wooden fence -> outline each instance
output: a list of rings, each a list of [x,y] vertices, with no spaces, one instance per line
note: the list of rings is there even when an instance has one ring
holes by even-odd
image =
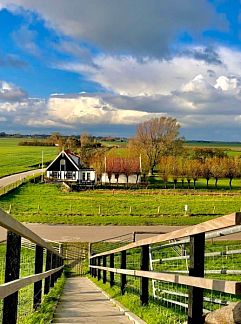
[[[123,295],[127,284],[127,276],[140,277],[140,298],[142,306],[148,304],[150,291],[149,284],[149,279],[169,283],[184,285],[188,286],[188,324],[195,324],[203,322],[203,313],[204,289],[207,290],[226,293],[236,295],[241,293],[241,282],[237,281],[205,278],[205,242],[214,236],[218,236],[225,234],[236,233],[241,230],[241,213],[238,212],[211,220],[200,224],[181,229],[168,233],[158,235],[122,246],[108,251],[92,255],[90,255],[90,262],[89,264],[91,275],[98,278],[99,281],[102,277],[104,284],[107,280],[107,272],[109,273],[110,281],[110,286],[113,286],[115,282],[115,274],[120,274],[120,288]],[[150,248],[158,244],[162,246],[175,246],[180,245],[181,241],[189,244],[189,257],[188,255],[189,264],[188,275],[173,273],[166,271],[160,272],[154,271],[150,267]],[[127,260],[127,256],[135,249],[139,251],[139,264],[133,269],[128,269]],[[115,267],[115,256],[120,257],[119,267]],[[108,260],[109,266],[106,266]],[[214,231],[217,234],[213,235]]]
[[[18,306],[18,294],[19,290],[29,285],[34,284],[33,301],[33,307],[35,311],[40,304],[42,295],[42,280],[45,279],[44,286],[44,294],[47,294],[61,274],[63,270],[64,264],[63,256],[47,242],[9,215],[0,209],[0,226],[7,230],[5,266],[5,283],[0,285],[0,299],[3,299],[2,323],[9,323],[13,324],[17,322]],[[21,238],[25,238],[35,244],[34,270],[35,274],[19,278],[21,262],[20,264],[21,248]],[[46,253],[46,259],[45,270],[43,273],[43,260],[44,250]]]

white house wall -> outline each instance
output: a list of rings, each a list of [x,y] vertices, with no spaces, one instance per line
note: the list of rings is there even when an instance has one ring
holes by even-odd
[[[140,183],[141,177],[139,176],[137,182],[137,175],[135,174],[133,174],[128,177],[128,183],[133,184]],[[118,177],[118,182],[119,184],[123,184],[127,183],[127,179],[125,175],[124,174],[120,174],[119,179]],[[103,173],[101,179],[102,183],[109,183],[109,179],[107,173]],[[110,183],[111,182],[113,184],[117,184],[117,180],[115,176],[115,174],[112,174]]]

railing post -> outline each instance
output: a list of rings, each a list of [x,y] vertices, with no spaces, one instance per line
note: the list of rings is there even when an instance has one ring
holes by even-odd
[[[101,271],[99,268],[97,271],[97,276],[98,282],[101,278]],[[101,259],[100,255],[97,259],[97,265],[100,266],[101,264]]]
[[[36,244],[35,253],[35,274],[41,273],[43,270],[43,249],[41,246],[37,245]],[[33,307],[35,311],[40,304],[41,304],[42,288],[42,280],[38,281],[39,282],[34,283],[34,290]]]
[[[50,280],[50,287],[54,287],[56,275],[55,273],[51,275]],[[56,256],[53,252],[52,255],[52,267],[50,268],[54,269],[56,266]]]
[[[114,272],[110,272],[110,287],[114,286]],[[114,253],[110,254],[110,268],[114,268],[114,254],[112,254]]]
[[[103,283],[106,283],[106,276],[107,278],[106,273],[107,273],[106,270],[103,270]],[[104,255],[103,258],[103,267],[106,267],[106,255]]]
[[[89,259],[89,271],[91,276],[93,277],[93,268],[90,267],[93,265],[93,259]]]
[[[95,267],[93,270],[93,274],[96,279],[97,274],[97,270]],[[96,260],[97,262],[96,256],[93,260],[93,265],[96,266],[97,264]]]
[[[140,279],[141,289],[140,296],[141,304],[143,305],[147,305],[149,300],[149,293],[148,286],[149,282],[148,278],[142,277]],[[140,266],[141,270],[146,271],[150,270],[149,269],[149,245],[143,245],[141,249],[141,262]]]
[[[47,250],[46,259],[46,271],[51,270],[52,266],[52,252],[51,252]],[[48,294],[50,287],[50,277],[47,277],[45,280],[44,290],[44,294]]]
[[[126,282],[127,282],[126,278],[126,274],[121,274],[121,294],[124,295],[126,286]],[[121,269],[126,269],[126,251],[121,251]]]
[[[189,276],[200,277],[204,277],[204,264],[205,242],[205,233],[201,233],[194,235],[190,236],[190,259]],[[203,289],[196,287],[189,287],[188,310],[188,324],[202,323],[203,319]]]
[[[19,279],[20,265],[21,243],[21,236],[18,235],[9,231],[8,230],[7,236],[7,240],[5,268],[5,283],[18,279]],[[3,316],[2,323],[8,323],[15,324],[17,321],[18,294],[18,293],[18,291],[4,298],[3,303]]]

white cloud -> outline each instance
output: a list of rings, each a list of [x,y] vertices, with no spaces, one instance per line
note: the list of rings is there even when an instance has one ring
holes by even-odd
[[[105,102],[100,96],[95,96],[81,94],[73,98],[66,96],[53,96],[49,99],[48,106],[48,112],[51,117],[56,120],[61,121],[65,123],[74,125],[79,124],[118,124],[127,125],[136,124],[144,120],[150,119],[154,115],[159,115],[146,112],[134,110],[126,109],[119,109]]]
[[[5,100],[12,101],[21,100],[27,97],[27,93],[25,91],[18,87],[12,84],[2,80],[0,80],[0,101],[7,101]]]
[[[216,80],[215,88],[220,89],[223,91],[234,91],[239,90],[240,92],[240,87],[241,85],[240,80],[235,77],[231,77],[221,76]]]

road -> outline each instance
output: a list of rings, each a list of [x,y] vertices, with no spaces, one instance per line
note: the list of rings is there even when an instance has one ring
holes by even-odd
[[[92,226],[70,225],[59,225],[28,223],[24,223],[24,225],[41,237],[48,240],[64,242],[72,242],[76,241],[87,242],[92,242],[97,241],[116,236],[132,233],[135,231],[156,232],[160,233],[167,232],[183,227],[184,226]],[[5,239],[5,230],[2,228],[0,228],[0,240]],[[150,235],[137,235],[137,239],[138,239],[154,235],[156,234],[154,233]]]
[[[157,232],[164,233],[172,231],[184,227],[184,226],[120,226],[91,226],[69,225],[57,225],[29,223],[24,223],[24,225],[41,237],[45,239],[54,241],[63,242],[73,242],[77,241],[86,242],[93,242],[109,238],[134,232],[135,231],[140,231]],[[238,233],[218,238],[218,240],[241,240],[241,233]],[[6,239],[6,231],[0,227],[0,241]],[[155,235],[157,234],[155,233],[147,235],[137,235],[136,240]],[[130,238],[131,234],[127,237]]]
[[[41,173],[42,169],[37,169],[29,171],[28,171],[16,174],[1,178],[0,181],[0,188],[10,185],[29,176],[31,176],[37,173]]]

